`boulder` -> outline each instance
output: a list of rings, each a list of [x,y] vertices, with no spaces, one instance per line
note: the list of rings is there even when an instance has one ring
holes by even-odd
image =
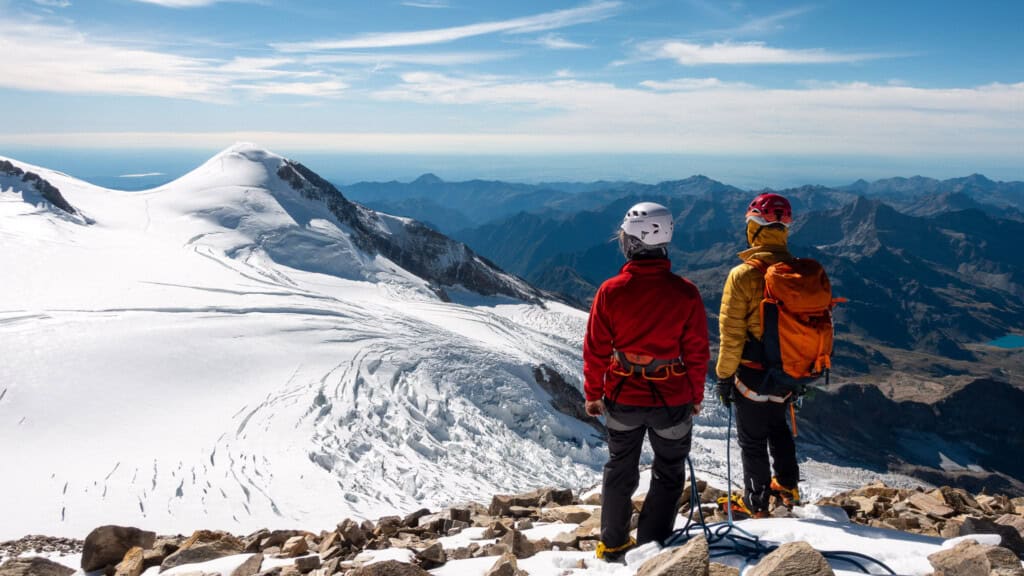
[[[747,576],[835,576],[833,571],[825,558],[806,542],[798,541],[784,544],[758,562],[751,570],[747,572]]]
[[[388,538],[398,533],[402,527],[402,519],[397,516],[386,516],[379,519],[373,533],[375,536]]]
[[[136,546],[145,549],[152,548],[157,536],[154,532],[144,531],[137,528],[107,525],[96,528],[87,536],[83,546],[83,554],[81,562],[82,571],[89,572],[115,565],[121,561],[129,549]]]
[[[1009,525],[996,523],[994,521],[983,518],[968,517],[964,519],[960,531],[960,536],[965,536],[973,534],[996,534],[1000,535],[1002,539],[1001,546],[1011,550],[1020,557],[1024,557],[1024,539],[1015,527]]]
[[[447,557],[443,546],[439,541],[420,551],[416,555],[417,560],[419,561],[421,566],[428,570],[441,566],[447,562]]]
[[[341,536],[343,542],[357,548],[361,548],[366,545],[367,537],[367,532],[371,533],[375,530],[372,523],[362,525],[350,519],[346,519],[337,526],[337,531]]]
[[[956,513],[955,509],[948,506],[931,495],[922,493],[915,493],[907,500],[910,505],[927,514],[942,518],[952,516]]]
[[[592,517],[593,511],[589,509],[576,506],[562,506],[546,509],[546,514],[555,519],[561,522],[575,524],[581,524]]]
[[[954,548],[937,552],[928,556],[929,561],[934,569],[934,576],[973,576],[977,575],[1014,576],[1024,576],[1024,569],[1015,555],[1007,549],[1002,547],[982,545],[973,540],[966,540],[958,543]]]
[[[994,520],[998,524],[1014,527],[1024,538],[1024,517],[1014,514],[1005,514]]]
[[[644,562],[636,572],[637,576],[709,576],[709,551],[708,544],[704,536],[700,535],[682,546],[670,548]]]
[[[182,548],[167,557],[161,564],[161,571],[177,566],[202,562],[243,553],[245,546],[239,539],[229,535],[224,535],[219,539],[211,542],[203,543],[201,539],[189,539],[193,544],[186,548],[184,543]]]
[[[144,550],[140,547],[136,546],[128,550],[120,563],[117,564],[114,571],[114,576],[140,576],[143,571],[144,565]]]
[[[423,508],[409,514],[402,519],[401,524],[406,527],[415,527],[420,525],[419,519],[431,514],[430,509]]]
[[[309,552],[309,547],[306,539],[302,536],[293,536],[285,542],[281,549],[281,555],[287,557],[293,558],[305,555]]]
[[[294,566],[298,569],[300,573],[305,574],[310,572],[320,567],[321,565],[321,560],[319,556],[315,555],[305,556],[296,558]]]
[[[229,576],[254,576],[260,572],[264,558],[263,554],[259,553],[253,554],[234,570],[232,572]]]
[[[72,569],[42,557],[21,557],[9,560],[0,566],[0,576],[69,576],[76,571]]]
[[[532,556],[537,552],[534,546],[529,540],[520,530],[511,530],[504,535],[498,543],[504,544],[517,559],[524,559]]]
[[[358,568],[348,573],[348,576],[430,576],[429,572],[418,566],[411,564],[394,560],[389,560],[378,562]]]
[[[519,569],[517,563],[516,557],[510,553],[506,553],[501,555],[492,567],[486,572],[484,576],[526,576],[526,572]]]

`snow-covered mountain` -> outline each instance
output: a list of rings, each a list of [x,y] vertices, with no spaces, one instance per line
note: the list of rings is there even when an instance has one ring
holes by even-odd
[[[502,272],[465,247],[409,219],[380,214],[353,203],[306,167],[250,145],[235,145],[173,183],[145,192],[123,192],[100,188],[60,173],[5,158],[0,178],[0,440],[5,473],[0,474],[0,540],[32,533],[81,536],[100,523],[134,524],[161,532],[188,532],[198,524],[243,533],[263,526],[331,526],[346,516],[372,517],[546,485],[582,488],[597,482],[606,453],[595,427],[553,407],[552,370],[578,389],[585,313],[551,301],[519,279]],[[697,429],[696,465],[724,486],[725,414],[712,412]],[[810,495],[863,484],[864,474],[810,461],[805,467]]]
[[[0,495],[0,538],[34,532],[81,534],[103,521],[135,522],[169,531],[191,529],[197,517],[234,529],[312,521],[331,525],[347,514],[370,515],[475,496],[479,486],[496,491],[546,483],[575,484],[593,479],[600,454],[594,428],[553,409],[532,370],[543,363],[577,383],[581,313],[555,303],[541,304],[534,289],[475,257],[467,248],[408,220],[376,213],[348,202],[337,190],[300,165],[248,145],[236,145],[168,186],[136,194],[103,189],[49,170],[8,160],[18,170],[39,175],[75,207],[73,215],[42,199],[30,183],[7,175],[0,191],[0,331],[0,435],[6,470]]]

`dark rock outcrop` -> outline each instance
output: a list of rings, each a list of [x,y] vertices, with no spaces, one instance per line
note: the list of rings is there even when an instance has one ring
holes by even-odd
[[[153,547],[156,537],[156,533],[141,530],[137,528],[112,525],[97,527],[85,539],[81,564],[82,570],[86,572],[94,571],[118,564],[130,549],[137,546],[143,549],[148,549]]]
[[[392,224],[402,227],[401,234],[386,233],[389,227],[378,213],[350,201],[333,185],[300,163],[285,159],[277,171],[277,175],[305,198],[324,203],[339,221],[353,230],[353,241],[363,250],[371,254],[381,254],[406,270],[440,287],[447,286],[463,286],[482,295],[501,295],[528,301],[538,301],[541,294],[525,282],[500,270],[496,265],[475,253],[464,244],[457,242],[419,222],[395,220]]]
[[[594,427],[597,432],[603,436],[606,432],[604,426],[599,419],[587,415],[584,408],[585,398],[577,387],[565,381],[561,374],[544,363],[533,368],[533,374],[537,384],[551,396],[550,404],[558,411],[582,421]]]
[[[61,210],[69,214],[77,215],[78,211],[65,199],[58,188],[34,172],[25,171],[6,160],[0,160],[0,174],[15,177],[19,177],[22,181],[31,185],[33,189],[49,202]]]
[[[69,576],[76,571],[53,561],[40,557],[32,557],[30,558],[17,558],[9,560],[0,566],[0,576]]]

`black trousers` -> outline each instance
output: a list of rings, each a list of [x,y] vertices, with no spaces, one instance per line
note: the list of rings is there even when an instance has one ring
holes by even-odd
[[[786,418],[788,404],[769,402],[755,402],[738,394],[735,403],[736,422],[738,442],[741,450],[746,500],[752,511],[756,512],[769,509],[770,487],[773,466],[775,476],[785,487],[796,487],[799,479],[799,469],[797,464],[795,442]],[[764,372],[741,368],[738,376],[742,382],[753,389],[759,388],[764,378]]]
[[[604,468],[601,537],[603,543],[608,547],[617,547],[626,543],[629,537],[629,526],[632,513],[632,496],[639,484],[639,463],[645,434],[649,439],[655,455],[649,489],[639,517],[637,540],[639,544],[667,538],[673,530],[685,478],[685,462],[690,450],[692,433],[692,405],[668,407],[642,407],[617,404],[606,399],[609,459]]]

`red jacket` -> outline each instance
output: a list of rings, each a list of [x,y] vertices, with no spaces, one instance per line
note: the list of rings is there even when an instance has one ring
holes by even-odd
[[[660,406],[662,401],[652,392],[648,381],[638,376],[627,377],[616,398],[616,389],[624,377],[616,375],[610,371],[613,351],[643,354],[662,360],[681,358],[686,367],[686,374],[653,383],[669,406],[703,402],[705,377],[710,356],[706,314],[698,289],[690,281],[671,273],[669,259],[629,260],[617,275],[604,282],[598,290],[593,302],[583,349],[586,400],[591,401],[607,396],[618,403],[639,406]]]

